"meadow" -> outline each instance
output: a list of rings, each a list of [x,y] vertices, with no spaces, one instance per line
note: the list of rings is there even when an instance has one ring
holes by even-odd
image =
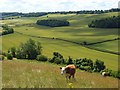
[[[10,34],[0,37],[0,40],[2,37],[2,42],[0,42],[0,45],[2,45],[2,50],[3,52],[7,52],[9,48],[14,47],[19,47],[20,43],[25,42],[30,38],[34,39],[33,40],[41,42],[42,47],[42,54],[50,58],[52,57],[53,52],[57,52],[61,53],[64,57],[66,60],[70,55],[73,59],[82,58],[89,58],[93,60],[99,59],[103,61],[107,67],[108,68],[113,70],[118,71],[118,55],[99,51],[87,48],[77,44],[61,40],[51,38],[58,38],[75,42],[80,43],[86,42],[88,43],[92,43],[100,41],[109,40],[113,39],[118,38],[118,31],[120,30],[113,28],[114,29],[108,28],[110,29],[96,28],[89,28],[88,25],[92,20],[109,17],[113,16],[117,16],[119,14],[114,12],[115,13],[95,14],[82,14],[78,15],[74,14],[48,14],[47,16],[35,17],[21,17],[16,19],[8,20],[0,20],[3,24],[6,24],[14,28],[14,34]],[[60,74],[59,65],[52,64],[39,62],[35,61],[20,60],[6,61],[6,60],[2,62],[3,66],[3,87],[21,87],[41,87],[45,88],[49,87],[54,88],[64,88],[69,87],[67,82],[65,81],[65,77],[61,76]],[[107,88],[118,87],[118,80],[111,77],[104,78],[100,75],[101,74],[84,72],[80,70],[77,70],[77,74],[76,75],[77,81],[72,84],[76,88],[102,88],[106,87]],[[70,26],[59,27],[55,27],[39,26],[35,24],[37,20],[41,20],[44,19],[54,19],[67,20],[70,22]],[[116,41],[112,41],[101,43],[90,45],[90,47],[97,48],[102,50],[106,50],[114,52],[119,52],[118,49],[118,44],[119,40],[114,40]],[[46,38],[39,38],[41,37],[48,37]],[[44,67],[44,72],[43,70]],[[65,83],[63,84],[60,83]]]
[[[72,41],[81,43],[85,41],[85,42],[89,43],[107,40],[117,38],[118,36],[118,29],[110,29],[92,28],[88,28],[87,24],[93,20],[94,19],[98,19],[108,17],[110,17],[114,15],[116,16],[119,14],[117,13],[109,13],[105,14],[100,14],[102,15],[96,14],[95,15],[89,14],[84,14],[80,15],[72,14],[65,15],[57,14],[52,14],[46,15],[49,17],[44,16],[40,17],[22,17],[17,19],[9,20],[4,20],[1,22],[8,24],[8,25],[12,25],[15,31],[15,33],[10,35],[3,36],[2,38],[3,42],[2,43],[3,48],[1,49],[6,52],[10,47],[14,46],[16,47],[17,45],[18,47],[21,42],[25,42],[28,38],[33,38],[32,36],[37,36],[53,38],[59,38]],[[84,57],[93,59],[94,60],[98,59],[103,60],[108,67],[109,68],[116,70],[117,70],[118,64],[118,55],[111,54],[93,50],[85,48],[79,45],[75,45],[75,44],[62,41],[58,40],[48,39],[38,38],[34,38],[36,40],[40,41],[43,47],[43,53],[48,56],[51,57],[53,52],[55,51],[59,52],[66,58],[69,56],[73,57],[74,59],[79,58],[84,58]],[[69,21],[71,25],[68,27],[69,26],[61,27],[53,27],[55,28],[43,26],[39,26],[35,24],[38,19],[46,19],[48,18],[55,18],[59,19],[68,20]],[[103,46],[101,43],[96,45],[91,45],[91,47],[94,47],[102,49],[109,50],[114,52],[118,52],[118,46],[117,42],[119,42],[117,40],[112,42],[107,42],[103,43]],[[24,35],[21,34],[21,35],[18,33],[23,33]],[[27,35],[31,35],[31,36],[27,36]]]
[[[72,83],[72,87],[74,88],[118,88],[118,79],[117,79],[110,77],[104,77],[99,74],[95,73],[90,73],[82,71],[77,69],[76,75],[75,76],[76,80],[72,80],[66,81],[65,76],[60,74],[60,65],[52,64],[46,62],[42,62],[25,60],[5,60],[2,62],[3,66],[3,73],[2,71],[3,78],[2,82],[3,84],[3,88],[70,88],[71,86],[68,84]]]

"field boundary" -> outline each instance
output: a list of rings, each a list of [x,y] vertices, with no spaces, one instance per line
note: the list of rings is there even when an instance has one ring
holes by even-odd
[[[107,50],[100,49],[96,48],[90,47],[88,43],[88,45],[84,45],[83,43],[80,43],[72,41],[59,38],[53,38],[55,37],[52,38],[48,37],[44,37],[31,35],[26,34],[19,32],[15,31],[16,33],[28,36],[36,38],[42,38],[54,40],[54,39],[63,41],[75,44],[80,45],[86,48],[98,51],[102,52],[107,53],[118,55],[120,55],[120,52],[115,52]],[[113,40],[109,40],[103,41],[103,42],[115,40],[116,39],[111,39]],[[119,38],[118,39],[119,41]],[[102,41],[101,40],[101,42],[102,42]]]
[[[114,38],[116,39],[111,39],[102,41],[90,43],[87,43],[87,45],[91,45],[103,43],[112,41],[119,40],[120,40],[120,38]]]

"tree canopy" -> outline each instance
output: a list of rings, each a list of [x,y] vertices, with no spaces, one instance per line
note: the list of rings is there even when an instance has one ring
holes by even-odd
[[[16,54],[17,58],[19,58],[22,59],[20,58],[25,59],[36,59],[37,55],[40,55],[41,53],[42,48],[40,42],[35,42],[34,40],[30,39],[25,43],[21,43],[20,48],[18,48],[17,52],[17,56]]]
[[[46,19],[48,20],[39,20],[35,23],[38,25],[41,25],[53,27],[65,26],[69,26],[70,24],[68,21],[62,20],[50,19]]]

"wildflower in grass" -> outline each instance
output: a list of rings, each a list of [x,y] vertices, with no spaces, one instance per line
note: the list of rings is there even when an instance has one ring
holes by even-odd
[[[69,88],[74,88],[73,84],[71,83],[68,84]]]

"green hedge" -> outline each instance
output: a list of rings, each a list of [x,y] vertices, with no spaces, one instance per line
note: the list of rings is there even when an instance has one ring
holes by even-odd
[[[37,55],[37,56],[36,60],[39,61],[47,61],[48,59],[46,56],[42,55]]]
[[[7,59],[10,60],[14,59],[13,58],[12,54],[10,53],[7,54]]]

